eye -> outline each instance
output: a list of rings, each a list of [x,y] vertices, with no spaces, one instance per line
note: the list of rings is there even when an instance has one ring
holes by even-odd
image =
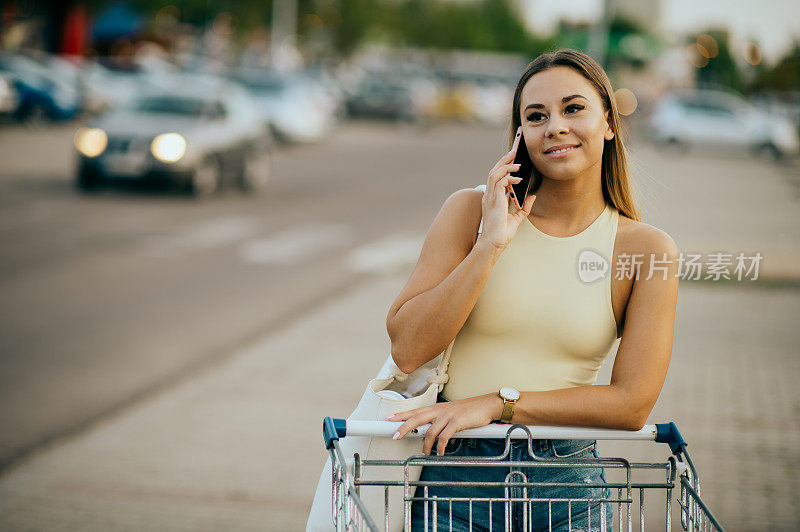
[[[585,109],[583,105],[577,104],[571,104],[566,107],[567,112],[571,109],[575,109],[575,112]],[[537,112],[532,112],[527,118],[527,120],[532,121],[538,121],[538,115],[544,116],[543,113]],[[574,114],[573,112],[568,114]]]

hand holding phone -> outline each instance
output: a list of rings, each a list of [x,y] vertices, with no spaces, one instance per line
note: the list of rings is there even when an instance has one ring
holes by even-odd
[[[509,212],[509,194],[515,194],[514,187],[523,181],[523,177],[516,176],[512,173],[521,171],[521,165],[512,162],[515,158],[519,147],[527,153],[527,148],[521,143],[522,135],[522,127],[517,130],[513,146],[510,151],[501,157],[490,172],[482,204],[482,217],[483,231],[481,235],[483,239],[502,249],[510,242],[524,218],[529,215],[535,198],[534,194],[527,194],[521,209],[518,205],[514,212]]]

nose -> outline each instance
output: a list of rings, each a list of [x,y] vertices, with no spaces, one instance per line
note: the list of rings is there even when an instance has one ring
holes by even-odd
[[[554,114],[549,119],[545,133],[546,137],[553,137],[559,134],[566,133],[568,132],[567,124],[565,119],[558,114]]]

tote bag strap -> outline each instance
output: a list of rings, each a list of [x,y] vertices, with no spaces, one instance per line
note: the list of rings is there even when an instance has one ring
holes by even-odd
[[[451,352],[454,344],[455,338],[445,350],[442,355],[438,366],[430,371],[427,377],[427,382],[430,384],[438,384],[438,390],[440,393],[449,379],[449,375],[447,373]]]
[[[427,382],[431,384],[437,384],[440,392],[444,386],[448,381],[449,377],[447,371],[449,364],[451,352],[455,341],[455,338],[442,354],[440,362],[437,368],[431,370],[427,378]],[[486,185],[482,184],[473,188],[476,190],[480,190],[485,193]],[[482,234],[483,219],[481,216],[481,219],[478,231],[478,235]]]

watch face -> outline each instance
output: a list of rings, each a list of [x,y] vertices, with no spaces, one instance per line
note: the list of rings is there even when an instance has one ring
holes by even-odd
[[[502,387],[499,392],[501,396],[505,399],[514,401],[519,399],[520,395],[519,391],[514,388],[510,387]]]

